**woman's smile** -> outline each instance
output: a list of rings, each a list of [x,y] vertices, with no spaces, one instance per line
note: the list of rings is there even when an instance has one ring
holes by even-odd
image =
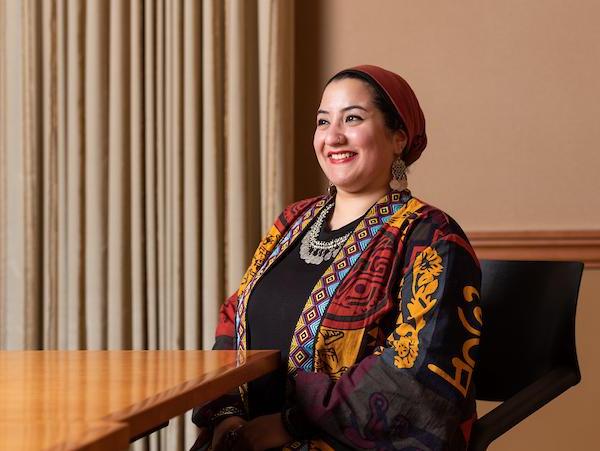
[[[354,160],[358,155],[356,152],[345,150],[341,150],[339,151],[332,151],[328,152],[328,159],[331,164],[342,164],[347,163]]]

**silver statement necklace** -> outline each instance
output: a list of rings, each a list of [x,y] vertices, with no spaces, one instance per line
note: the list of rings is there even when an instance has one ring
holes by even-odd
[[[339,251],[348,238],[351,232],[349,232],[339,237],[329,241],[321,241],[317,239],[329,211],[333,208],[334,204],[330,204],[322,210],[308,231],[302,239],[300,247],[300,256],[302,260],[308,264],[313,264],[318,265],[333,258]]]

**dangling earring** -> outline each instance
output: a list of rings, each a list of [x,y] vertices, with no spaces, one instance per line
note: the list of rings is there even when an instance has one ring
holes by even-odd
[[[329,182],[328,189],[327,191],[329,196],[332,197],[337,193],[337,189],[335,185],[331,182]]]
[[[392,179],[389,185],[394,189],[399,191],[407,189],[408,185],[406,173],[407,168],[404,162],[400,156],[394,160],[391,170],[392,174]]]

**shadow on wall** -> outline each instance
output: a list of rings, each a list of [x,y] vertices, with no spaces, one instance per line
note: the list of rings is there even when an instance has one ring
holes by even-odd
[[[295,52],[294,113],[295,117],[294,140],[294,199],[298,200],[324,193],[327,184],[315,157],[312,142],[315,124],[315,115],[319,104],[322,87],[320,70],[323,66],[322,62],[321,41],[322,2],[318,0],[305,0],[295,3]]]

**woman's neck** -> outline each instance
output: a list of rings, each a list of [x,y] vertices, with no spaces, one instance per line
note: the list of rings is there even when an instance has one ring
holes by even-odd
[[[329,223],[330,229],[335,230],[355,220],[366,213],[369,208],[389,191],[389,186],[378,190],[366,193],[350,193],[339,190],[337,191],[334,210]]]

